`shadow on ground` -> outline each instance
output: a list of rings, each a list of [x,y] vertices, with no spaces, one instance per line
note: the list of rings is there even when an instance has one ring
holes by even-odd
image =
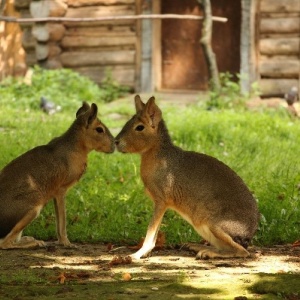
[[[194,254],[186,250],[167,249],[154,252],[151,257],[130,263],[112,264],[112,258],[116,255],[124,257],[132,252],[123,246],[112,253],[107,251],[107,246],[101,245],[83,244],[74,249],[65,249],[51,245],[46,248],[33,250],[0,250],[0,299],[153,299],[157,300],[164,299],[282,299],[296,300],[300,298],[300,250],[290,246],[270,248],[252,248],[252,257],[248,259],[234,259],[203,261],[195,260]]]

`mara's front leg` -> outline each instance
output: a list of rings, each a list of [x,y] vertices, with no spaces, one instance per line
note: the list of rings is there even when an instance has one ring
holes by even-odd
[[[140,259],[141,257],[145,257],[155,246],[157,236],[162,219],[167,208],[164,204],[159,204],[155,204],[154,212],[147,230],[146,236],[143,245],[141,249],[140,249],[135,253],[131,255],[130,256],[134,259]]]
[[[65,198],[65,194],[61,194],[54,199],[54,203],[56,216],[56,227],[57,231],[58,243],[65,246],[71,246],[71,244],[67,236],[66,223],[66,211]]]

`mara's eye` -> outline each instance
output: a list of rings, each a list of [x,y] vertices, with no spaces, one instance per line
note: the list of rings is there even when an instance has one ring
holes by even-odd
[[[139,125],[134,129],[137,131],[143,131],[145,127],[143,125]]]
[[[103,133],[104,131],[102,127],[97,127],[96,130],[98,133]]]

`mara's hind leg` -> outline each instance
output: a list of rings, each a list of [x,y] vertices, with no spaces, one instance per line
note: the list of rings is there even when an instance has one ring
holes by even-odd
[[[41,207],[35,207],[35,208],[27,212],[27,214],[18,222],[16,224],[10,232],[4,238],[0,240],[0,249],[10,249],[25,248],[40,247],[45,245],[46,244],[42,241],[36,240],[32,237],[28,237],[26,236],[22,237],[22,232],[25,227],[40,214]]]
[[[197,228],[196,228],[198,233],[212,245],[216,248],[208,247],[201,247],[198,252],[196,256],[197,259],[222,258],[246,257],[250,256],[249,252],[243,247],[239,244],[234,241],[230,236],[219,227],[215,226],[203,225]],[[195,250],[194,246],[189,248],[192,250]]]

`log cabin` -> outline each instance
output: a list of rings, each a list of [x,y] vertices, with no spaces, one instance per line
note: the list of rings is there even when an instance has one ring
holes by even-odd
[[[52,22],[46,23],[34,22],[21,24],[23,35],[23,46],[26,52],[26,62],[28,66],[38,64],[46,68],[70,68],[101,84],[108,67],[114,79],[138,92],[161,91],[196,91],[208,89],[209,81],[207,68],[200,42],[202,20],[153,19],[135,20],[123,20],[84,22],[84,20],[73,22]],[[211,0],[212,15],[229,18],[226,23],[213,22],[212,46],[217,58],[219,72],[242,73],[241,87],[244,92],[249,91],[253,82],[257,82],[262,95],[283,95],[293,86],[299,87],[300,69],[300,0]],[[15,6],[22,18],[56,17],[77,18],[126,15],[131,16],[145,14],[162,14],[203,15],[198,0],[46,0],[15,0]]]

